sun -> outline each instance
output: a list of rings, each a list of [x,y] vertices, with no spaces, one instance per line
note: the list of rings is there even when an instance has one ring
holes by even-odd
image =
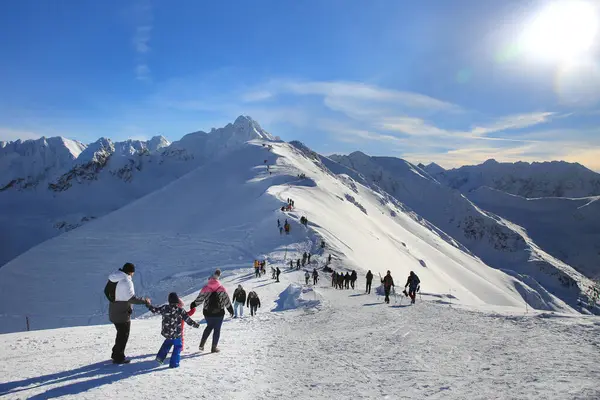
[[[536,58],[555,61],[572,61],[587,55],[597,39],[598,20],[596,7],[590,2],[575,0],[562,0],[550,4],[537,15],[533,19],[525,30],[522,39],[522,48],[528,54]]]

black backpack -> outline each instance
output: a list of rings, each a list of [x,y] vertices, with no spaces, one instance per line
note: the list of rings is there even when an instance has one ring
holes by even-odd
[[[113,282],[109,280],[108,281],[104,289],[104,293],[109,302],[115,302],[116,287],[118,283],[119,282]]]
[[[215,314],[219,313],[222,309],[220,302],[219,296],[219,292],[212,292],[206,301],[206,305],[204,308],[204,310],[211,314]]]

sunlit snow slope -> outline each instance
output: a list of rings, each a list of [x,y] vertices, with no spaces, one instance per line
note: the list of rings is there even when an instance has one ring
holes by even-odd
[[[525,301],[536,308],[572,312],[568,305],[536,286],[537,291],[517,279],[492,268],[442,239],[437,232],[400,211],[394,217],[380,195],[355,182],[348,176],[332,174],[316,157],[289,144],[255,140],[213,162],[197,169],[166,186],[114,212],[37,246],[8,263],[0,271],[0,332],[24,330],[23,316],[29,315],[33,329],[101,323],[107,322],[107,303],[102,291],[108,274],[127,261],[138,265],[134,279],[138,294],[161,298],[172,289],[183,295],[193,293],[216,266],[228,271],[251,266],[254,259],[283,249],[287,261],[289,257],[298,258],[298,245],[317,254],[321,237],[327,242],[327,249],[348,268],[371,269],[376,275],[390,269],[401,287],[408,271],[415,270],[422,280],[422,291],[466,305],[525,308]],[[286,217],[292,224],[292,234],[281,236],[276,223],[278,218],[283,222]],[[279,210],[288,198],[294,198],[299,212],[284,213]],[[309,219],[308,229],[297,222],[303,214]]]

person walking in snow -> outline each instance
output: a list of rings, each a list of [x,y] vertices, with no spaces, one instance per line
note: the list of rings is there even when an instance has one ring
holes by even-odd
[[[350,283],[351,277],[349,272],[346,272],[344,279],[345,289],[349,289],[350,287]]]
[[[366,293],[369,294],[371,293],[371,288],[373,277],[373,275],[371,271],[369,270],[366,275]]]
[[[309,284],[310,274],[308,271],[305,271],[305,284],[307,285]]]
[[[350,281],[351,287],[354,291],[355,287],[355,283],[357,279],[357,274],[355,270],[353,270],[350,276]]]
[[[169,365],[170,369],[179,367],[180,361],[180,355],[183,346],[182,341],[183,332],[182,325],[182,321],[196,328],[201,327],[198,323],[190,318],[187,312],[179,306],[180,300],[177,294],[173,292],[168,295],[168,304],[160,307],[155,307],[148,304],[147,306],[150,311],[155,314],[160,313],[162,316],[162,325],[161,334],[165,339],[156,357],[156,361],[162,365],[172,347],[173,351]]]
[[[297,269],[299,270],[301,265],[301,261],[299,258],[297,261]]]
[[[234,318],[238,318],[238,313],[240,318],[243,317],[243,312],[244,306],[246,302],[246,293],[241,284],[235,290],[233,294],[233,298],[234,304],[233,302],[234,312]]]
[[[140,305],[144,304],[149,305],[151,299],[147,298],[136,297],[132,278],[135,272],[135,266],[131,263],[126,263],[121,269],[109,275],[107,283],[105,287],[104,292],[109,301],[109,319],[114,325],[117,332],[114,345],[112,351],[111,358],[115,364],[126,364],[131,361],[125,355],[125,349],[129,338],[131,323],[131,315],[133,311],[132,305],[136,304]]]
[[[260,277],[260,264],[257,263],[259,262],[255,262],[255,267],[254,265],[255,273],[255,277],[258,278]]]
[[[328,264],[330,264],[332,260],[332,256],[333,255],[329,254],[328,259]]]
[[[181,334],[182,352],[185,348],[184,339],[184,330],[186,322],[182,319],[181,326]],[[191,317],[195,314],[196,310],[195,308],[190,310],[186,312],[188,316]],[[178,304],[179,308],[184,309],[185,305],[181,299],[179,299],[179,303]]]
[[[410,296],[411,300],[411,304],[415,304],[416,296],[416,292],[419,290],[420,280],[416,274],[412,271],[411,271],[407,280],[405,287],[405,292],[407,287],[409,288],[408,295]]]
[[[261,307],[260,300],[256,292],[252,291],[248,294],[247,303],[247,307],[251,308],[250,309],[251,315],[252,316],[256,315],[257,309]]]
[[[281,227],[281,224],[279,219],[277,219],[277,226],[280,227]]]
[[[337,284],[337,273],[334,271],[332,271],[331,278],[332,287],[336,288]]]
[[[294,267],[293,264],[294,266],[293,260],[290,260],[290,268],[292,271]]]
[[[272,279],[276,279],[276,270],[272,267],[271,266]]]
[[[388,269],[386,276],[380,280],[384,287],[385,298],[385,302],[389,304],[390,301],[389,296],[390,293],[392,288],[395,287],[393,279],[391,275],[391,273]]]
[[[307,262],[309,264],[311,264],[311,255],[312,254],[308,253]]]
[[[220,282],[221,269],[217,269],[212,277],[208,281],[207,285],[203,287],[198,296],[192,303],[190,307],[191,309],[203,304],[203,314],[206,320],[206,324],[199,347],[200,352],[204,350],[205,344],[212,331],[213,334],[211,352],[214,353],[219,353],[218,344],[222,325],[226,309],[233,318],[234,312],[232,305],[226,290]]]
[[[283,235],[284,228],[283,227],[279,227],[280,236],[281,235]]]
[[[280,274],[281,272],[278,266],[276,269],[276,282],[280,282],[279,279]]]
[[[318,276],[319,276],[317,271],[316,268],[314,268],[312,273],[313,279],[313,285],[315,285],[316,286],[318,282]]]

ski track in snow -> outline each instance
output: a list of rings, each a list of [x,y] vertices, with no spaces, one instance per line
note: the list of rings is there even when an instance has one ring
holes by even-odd
[[[7,399],[30,398],[115,398],[148,399],[175,396],[179,398],[246,399],[382,398],[481,399],[509,398],[590,399],[599,397],[600,323],[592,317],[542,318],[558,314],[521,315],[493,314],[454,308],[424,300],[410,307],[407,300],[393,297],[390,305],[383,304],[381,296],[362,294],[360,290],[335,290],[329,286],[328,275],[323,275],[313,295],[323,302],[319,308],[275,312],[275,299],[290,284],[303,279],[303,271],[283,271],[280,284],[267,277],[254,278],[245,268],[225,278],[224,283],[230,292],[241,281],[247,290],[256,288],[263,305],[257,316],[234,320],[227,318],[223,326],[219,355],[200,353],[196,349],[202,331],[186,326],[186,344],[180,368],[175,370],[155,364],[154,357],[161,343],[159,316],[133,321],[128,353],[134,359],[131,365],[115,366],[106,361],[114,338],[113,325],[70,328],[0,335],[3,362],[0,368],[0,396]],[[194,296],[185,299],[188,304]]]

